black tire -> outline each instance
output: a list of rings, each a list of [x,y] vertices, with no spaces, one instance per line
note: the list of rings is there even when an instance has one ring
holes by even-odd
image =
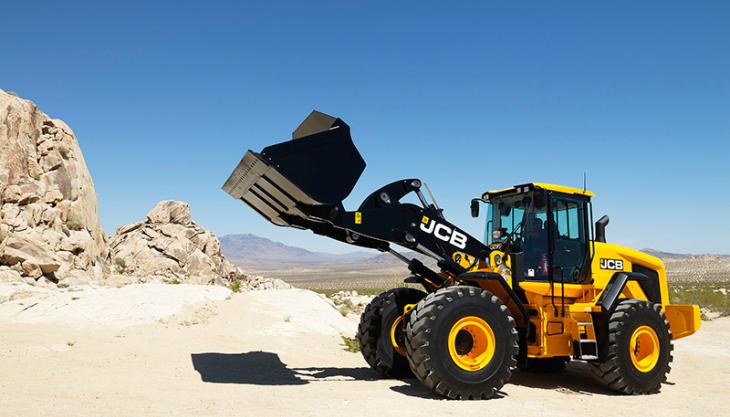
[[[670,364],[673,358],[671,353],[673,349],[671,340],[672,336],[668,321],[661,309],[660,305],[641,300],[627,299],[621,301],[609,318],[608,325],[607,356],[605,362],[591,362],[591,368],[595,376],[609,388],[623,394],[645,394],[658,392],[671,369]],[[656,363],[650,370],[640,371],[632,360],[632,354],[630,350],[632,336],[641,326],[647,326],[651,328],[657,337],[659,351]]]
[[[361,353],[368,364],[383,377],[403,378],[412,377],[407,358],[398,352],[391,342],[390,331],[397,318],[401,315],[405,306],[409,304],[415,304],[425,297],[427,293],[411,288],[395,288],[380,294],[371,301],[362,313],[357,336],[360,346]],[[397,337],[404,344],[404,325]]]
[[[535,373],[552,373],[562,371],[570,360],[570,357],[552,357],[550,358],[527,358],[523,363],[519,363],[518,367],[521,371]]]
[[[509,379],[517,363],[516,356],[519,350],[517,333],[514,319],[501,300],[487,291],[472,286],[453,286],[438,290],[422,300],[410,314],[406,332],[406,344],[411,368],[416,377],[426,386],[438,394],[453,399],[487,399],[493,397]],[[494,351],[489,360],[480,370],[463,370],[452,357],[449,351],[449,335],[453,327],[461,320],[470,316],[479,318],[488,324],[494,336]],[[473,342],[467,349],[472,349]]]

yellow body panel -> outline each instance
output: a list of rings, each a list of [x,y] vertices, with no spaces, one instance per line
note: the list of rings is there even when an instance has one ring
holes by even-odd
[[[503,193],[508,192],[515,191],[517,187],[522,187],[526,185],[547,190],[559,192],[567,194],[580,195],[591,197],[596,196],[593,192],[577,188],[572,187],[553,184],[537,182],[533,182],[503,189],[495,190],[488,191],[483,194],[486,196],[492,196]]]
[[[596,302],[614,273],[622,271],[631,272],[634,265],[639,265],[657,271],[662,306],[670,325],[673,339],[689,336],[700,328],[700,315],[698,306],[669,304],[669,295],[664,264],[659,258],[619,245],[597,242],[591,244],[593,282],[579,284],[542,281],[521,281],[518,286],[523,290],[527,302],[525,306],[531,314],[529,318],[536,332],[535,340],[528,343],[528,357],[536,358],[573,355],[573,341],[584,339],[595,339],[592,313],[602,312]],[[508,301],[508,297],[495,281],[488,280],[481,283],[482,288],[487,289],[506,302],[507,306],[518,321],[521,314],[516,305]],[[647,296],[636,281],[628,281],[620,297],[648,300]],[[491,268],[486,268],[482,265],[472,270],[503,272],[495,262],[495,255],[504,258],[503,252],[494,251],[490,257]],[[623,260],[622,269],[601,269],[601,259]],[[511,275],[503,276],[508,284],[514,288]],[[504,264],[509,267],[510,263],[508,258]]]
[[[611,278],[613,274],[622,270],[631,273],[633,264],[637,264],[651,269],[657,271],[661,298],[661,304],[665,305],[669,303],[667,280],[666,279],[666,270],[662,261],[658,258],[633,249],[614,244],[595,242],[594,249],[592,266],[592,274],[594,281],[594,285],[598,288],[603,289]],[[636,282],[630,281],[626,286],[623,294],[627,298],[648,299]],[[613,270],[601,269],[601,259],[619,259],[623,261],[623,269],[619,270]]]
[[[672,333],[672,339],[677,339],[688,336],[696,332],[701,327],[701,318],[699,306],[695,305],[670,305],[672,304],[664,306],[665,315],[670,325]]]

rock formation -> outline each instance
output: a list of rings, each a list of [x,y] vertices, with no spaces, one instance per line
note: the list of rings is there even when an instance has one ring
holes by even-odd
[[[221,255],[220,243],[214,235],[191,220],[189,205],[176,201],[164,201],[157,204],[145,221],[120,227],[108,246],[106,236],[100,226],[94,186],[78,143],[71,129],[61,120],[51,119],[39,110],[34,103],[0,90],[0,282],[24,280],[35,285],[73,284],[94,281],[117,285],[135,282],[162,280],[191,283],[213,283],[229,285],[237,290],[289,288],[283,281],[257,277],[246,277],[244,273]]]
[[[74,133],[63,121],[50,118],[39,110],[33,102],[19,98],[0,89],[0,278],[4,280],[20,279],[21,275],[27,279],[39,280],[42,276],[53,282],[77,276],[101,278],[107,252],[104,233],[99,224],[96,196],[93,183]]]
[[[145,221],[120,227],[110,241],[110,252],[109,256],[112,268],[117,274],[130,275],[144,281],[158,279],[190,283],[207,284],[213,283],[227,284],[233,281],[241,281],[241,289],[282,287],[281,283],[260,278],[248,280],[242,271],[222,256],[219,241],[216,236],[192,220],[189,205],[179,201],[161,201],[149,212]]]

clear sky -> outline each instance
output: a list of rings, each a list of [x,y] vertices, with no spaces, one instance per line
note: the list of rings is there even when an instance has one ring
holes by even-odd
[[[583,171],[588,172],[588,188],[596,192],[594,215],[609,214],[608,240],[637,248],[652,247],[668,251],[730,253],[730,1],[584,1],[380,2],[176,1],[71,2],[6,2],[1,9],[0,87],[36,102],[47,114],[64,119],[75,131],[95,182],[105,231],[142,218],[158,199],[188,200],[195,219],[218,234],[249,232],[315,250],[342,252],[353,248],[297,230],[274,227],[219,189],[246,149],[256,150],[289,137],[291,131],[314,108],[345,119],[368,166],[346,206],[353,210],[370,191],[397,178],[419,177],[427,181],[450,220],[480,237],[483,223],[469,218],[469,200],[487,190],[537,180],[581,187]]]

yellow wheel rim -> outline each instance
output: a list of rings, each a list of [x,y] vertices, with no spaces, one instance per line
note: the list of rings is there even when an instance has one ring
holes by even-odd
[[[478,317],[472,316],[467,316],[457,321],[452,327],[449,333],[448,342],[448,347],[450,355],[455,364],[466,371],[477,371],[482,369],[488,365],[494,356],[495,350],[495,335],[490,325],[484,320]]]
[[[407,356],[406,347],[399,343],[399,339],[403,336],[402,335],[403,316],[398,316],[391,326],[390,333],[390,337],[391,343],[395,351],[399,354],[403,356]]]
[[[660,346],[658,337],[655,331],[650,326],[642,325],[635,330],[630,339],[629,354],[635,368],[639,371],[645,373],[649,372],[655,367],[659,360],[660,352]]]

